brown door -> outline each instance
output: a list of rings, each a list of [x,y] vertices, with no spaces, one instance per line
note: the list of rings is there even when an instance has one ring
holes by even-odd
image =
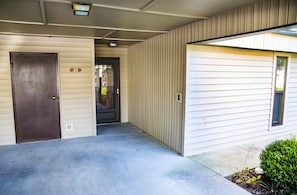
[[[59,104],[57,81],[57,67],[58,57],[56,53],[34,53],[12,52],[10,53],[11,63],[12,85],[13,93],[14,113],[15,121],[16,137],[17,143],[32,141],[53,139],[60,138],[60,127]]]

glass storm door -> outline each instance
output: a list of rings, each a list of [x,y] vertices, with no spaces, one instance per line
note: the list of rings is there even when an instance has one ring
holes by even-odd
[[[96,104],[96,118],[97,124],[117,122],[120,122],[120,95],[119,80],[120,82],[119,73],[119,58],[96,58],[95,73],[95,82]]]

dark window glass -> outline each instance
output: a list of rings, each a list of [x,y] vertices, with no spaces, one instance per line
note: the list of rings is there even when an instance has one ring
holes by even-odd
[[[285,92],[286,80],[287,64],[288,58],[286,57],[279,57],[278,55],[277,59],[276,70],[275,74],[275,78],[274,91],[275,91],[274,96],[273,111],[272,126],[278,125],[282,125],[283,123],[284,104],[285,96],[284,97]]]

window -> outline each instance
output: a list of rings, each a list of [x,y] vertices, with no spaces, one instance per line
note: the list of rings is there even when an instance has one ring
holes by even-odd
[[[275,83],[274,84],[274,94],[273,111],[272,122],[272,126],[281,125],[283,124],[284,107],[286,82],[287,65],[288,61],[288,57],[278,56],[276,58]]]

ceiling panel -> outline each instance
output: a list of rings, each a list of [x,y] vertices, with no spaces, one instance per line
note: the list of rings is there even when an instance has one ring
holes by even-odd
[[[71,24],[74,25],[100,26],[106,27],[119,28],[129,29],[150,30],[168,30],[185,24],[194,21],[195,19],[184,18],[176,17],[164,16],[149,14],[138,12],[125,11],[121,10],[109,9],[97,7],[93,7],[89,16],[87,17],[78,16],[74,16],[72,9],[70,4],[65,4],[53,2],[46,2],[46,7],[47,19],[49,23]]]
[[[111,6],[122,7],[135,9],[139,9],[145,5],[152,0],[81,0],[78,2],[86,2],[96,4],[102,4]]]
[[[211,16],[220,12],[224,11],[247,4],[256,0],[160,0],[156,0],[144,10],[139,10],[153,0],[77,0],[77,2],[88,3],[94,4],[88,17],[74,16],[71,4],[72,0],[0,0],[0,32],[27,34],[32,34],[70,36],[81,36],[97,38],[102,36],[111,39],[118,40],[125,39],[117,42],[121,44],[131,45],[137,42],[128,39],[139,40],[147,39],[160,33],[154,31],[167,31],[197,20],[190,17],[180,17],[177,15],[200,16]],[[101,44],[107,44],[110,40],[96,40]],[[44,10],[40,9],[44,4]]]
[[[1,23],[0,21],[0,32],[6,32],[21,33],[30,34],[51,35],[69,35],[76,36],[97,37],[101,37],[109,31],[105,30],[92,29],[80,28],[59,27],[42,25],[37,25],[21,24]]]
[[[148,11],[152,11],[165,12],[185,15],[202,16],[211,16],[220,12],[230,9],[245,5],[254,1],[256,0],[202,0],[159,0],[154,4],[147,9]]]
[[[95,44],[109,45],[107,44],[110,42],[117,42],[119,46],[129,46],[140,42],[130,41],[118,41],[104,40],[95,40]]]
[[[3,20],[8,20],[25,21],[38,22],[42,23],[42,19],[40,10],[40,6],[39,1],[33,0],[0,0],[0,19]]]
[[[147,39],[154,36],[158,35],[160,33],[151,33],[135,32],[119,31],[117,31],[113,33],[108,36],[108,38],[113,38],[130,39]]]

